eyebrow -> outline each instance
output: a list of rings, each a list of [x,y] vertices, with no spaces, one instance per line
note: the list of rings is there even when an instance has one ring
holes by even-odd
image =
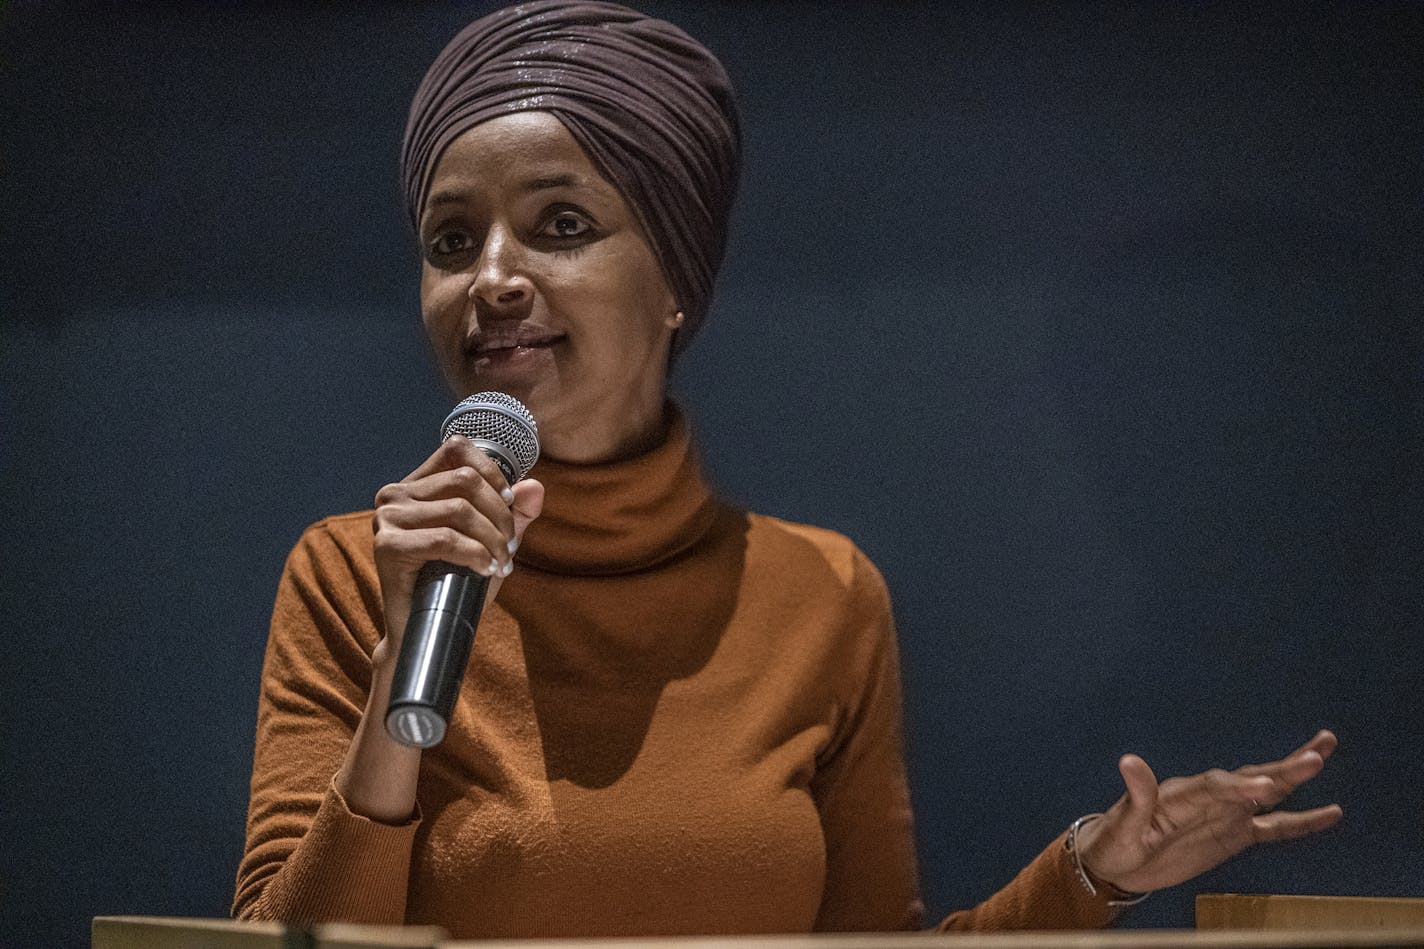
[[[532,178],[520,185],[520,190],[527,193],[560,188],[579,186],[582,182],[579,177],[570,173]],[[427,207],[434,207],[449,204],[461,203],[464,199],[462,195],[456,191],[442,190],[431,195],[427,202]]]
[[[579,178],[572,174],[567,173],[558,175],[535,178],[527,182],[522,186],[522,190],[529,192],[565,187],[572,187],[580,184]]]

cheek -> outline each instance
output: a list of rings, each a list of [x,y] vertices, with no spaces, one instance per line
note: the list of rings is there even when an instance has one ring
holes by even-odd
[[[573,292],[589,301],[600,301],[600,335],[607,344],[627,353],[631,347],[638,349],[654,346],[665,333],[664,321],[673,314],[676,307],[656,260],[644,246],[624,247],[593,266],[585,266]]]
[[[432,271],[428,264],[422,270],[420,294],[422,322],[428,335],[435,341],[457,329],[463,318],[465,293],[461,282]]]
[[[596,318],[588,320],[585,325],[593,332],[585,334],[585,343],[590,347],[589,352],[597,352],[602,374],[637,374],[645,364],[648,356],[658,348],[663,332],[658,297],[638,286],[621,285],[609,288],[610,292],[601,299]]]

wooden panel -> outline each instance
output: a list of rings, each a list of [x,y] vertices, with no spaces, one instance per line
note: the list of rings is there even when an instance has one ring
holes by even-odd
[[[311,932],[273,922],[243,922],[221,919],[194,919],[163,917],[95,917],[91,930],[91,949],[378,949],[435,949],[446,936],[441,929],[430,927],[382,927],[347,924],[324,924],[313,927]]]
[[[1325,928],[1355,930],[1407,927],[1424,927],[1424,899],[1408,898],[1228,894],[1200,894],[1196,901],[1196,922],[1198,929],[1316,930]]]

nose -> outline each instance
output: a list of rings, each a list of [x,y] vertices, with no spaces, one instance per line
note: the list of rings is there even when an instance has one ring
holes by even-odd
[[[487,232],[468,292],[470,299],[479,308],[497,315],[528,303],[532,293],[532,287],[523,266],[521,247],[516,237],[504,226],[494,226]]]

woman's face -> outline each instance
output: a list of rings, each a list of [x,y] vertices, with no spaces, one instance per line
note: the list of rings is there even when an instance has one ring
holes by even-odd
[[[638,452],[661,430],[664,384],[676,302],[632,212],[615,188],[603,179],[564,126],[549,113],[525,111],[488,120],[463,133],[444,151],[435,168],[419,229],[423,258],[421,289],[423,322],[446,380],[459,398],[482,389],[504,391],[526,403],[538,422],[543,452],[566,461],[601,461]]]

